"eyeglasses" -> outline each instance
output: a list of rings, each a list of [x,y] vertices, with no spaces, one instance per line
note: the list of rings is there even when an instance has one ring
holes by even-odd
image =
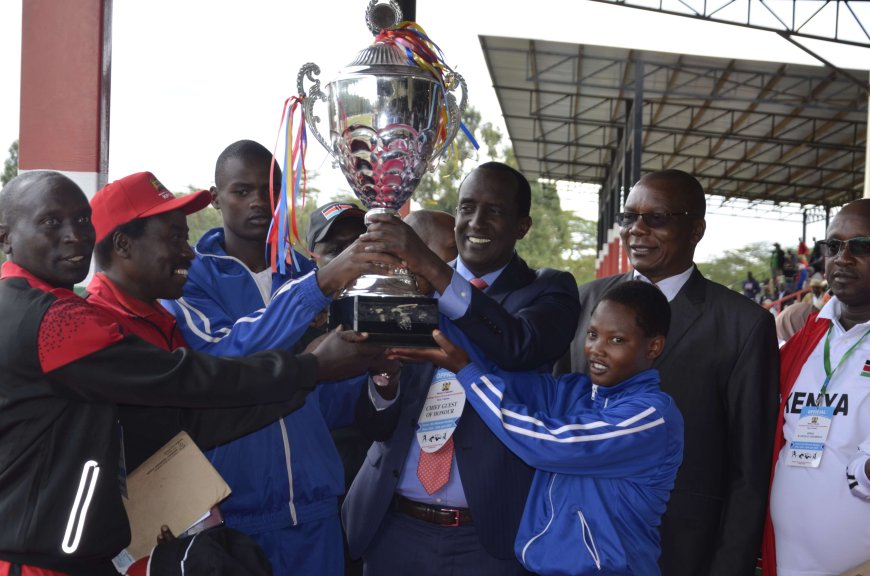
[[[687,210],[683,212],[654,212],[642,213],[626,212],[618,213],[616,217],[617,224],[624,228],[631,227],[637,222],[638,218],[642,218],[643,222],[650,228],[661,228],[670,224],[674,217],[681,216],[687,216],[690,214]]]
[[[870,255],[870,237],[857,237],[845,241],[833,239],[829,239],[818,242],[821,252],[824,257],[831,258],[836,257],[843,249],[844,245],[847,245],[850,252],[854,257]]]

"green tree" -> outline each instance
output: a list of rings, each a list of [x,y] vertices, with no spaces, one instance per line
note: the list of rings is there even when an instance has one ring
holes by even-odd
[[[724,285],[738,292],[742,292],[742,283],[748,272],[752,272],[756,280],[761,283],[770,276],[769,261],[772,244],[768,242],[757,242],[732,250],[726,250],[722,255],[705,262],[698,262],[698,267],[707,278]]]
[[[19,140],[16,139],[11,145],[8,151],[10,156],[5,160],[2,174],[0,174],[0,187],[4,186],[13,178],[17,175],[18,171],[19,144]]]
[[[585,283],[595,279],[595,268],[597,252],[597,222],[571,214],[569,218],[570,242],[567,249],[563,246],[563,256],[567,264],[566,269],[572,273],[579,284]]]
[[[533,201],[531,211],[533,225],[527,237],[516,245],[518,253],[533,267],[546,267],[570,271],[579,284],[594,279],[597,228],[595,222],[585,219],[562,210],[555,183],[535,182],[531,184]]]

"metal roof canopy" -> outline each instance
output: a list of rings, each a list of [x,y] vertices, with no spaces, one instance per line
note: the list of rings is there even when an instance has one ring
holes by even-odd
[[[722,196],[722,203],[799,215],[805,208],[838,206],[862,195],[867,131],[867,92],[853,78],[867,78],[867,71],[842,71],[796,64],[771,63],[501,37],[479,37],[520,168],[528,177],[601,184],[599,230],[613,222],[630,187],[642,173],[674,167],[696,175],[708,194]]]

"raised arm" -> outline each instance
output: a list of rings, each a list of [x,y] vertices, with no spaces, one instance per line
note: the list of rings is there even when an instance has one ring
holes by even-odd
[[[300,338],[316,315],[331,302],[318,287],[315,271],[311,271],[301,278],[288,281],[276,290],[269,304],[240,318],[226,310],[214,295],[220,286],[202,285],[196,277],[189,279],[184,291],[184,296],[176,301],[162,302],[177,319],[179,328],[190,347],[216,355],[239,356],[271,348],[290,350]]]
[[[466,390],[468,400],[494,434],[509,448],[529,465],[546,471],[609,478],[618,478],[650,474],[648,453],[658,453],[669,458],[668,443],[674,441],[675,430],[679,430],[679,442],[682,443],[682,422],[677,411],[667,409],[664,396],[644,394],[617,404],[606,410],[580,406],[580,402],[574,402],[589,385],[581,381],[582,375],[563,376],[558,381],[548,374],[534,373],[504,374],[511,384],[493,374],[485,374],[472,363],[457,374]],[[541,401],[534,412],[528,405],[512,401],[507,385],[523,391],[538,390]],[[533,387],[527,380],[535,380]]]
[[[470,304],[466,313],[445,325],[445,331],[452,340],[462,343],[474,361],[486,366],[494,365],[504,370],[518,371],[539,369],[545,366],[549,370],[554,362],[567,350],[575,332],[580,311],[576,283],[570,274],[547,269],[537,271],[535,281],[511,294],[503,302],[477,289],[473,289]],[[451,323],[460,331],[450,330]],[[523,301],[516,306],[511,300]]]

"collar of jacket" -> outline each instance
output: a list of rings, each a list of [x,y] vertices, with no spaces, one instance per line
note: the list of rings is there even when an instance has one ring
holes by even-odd
[[[609,387],[599,386],[592,384],[592,399],[597,402],[598,401],[604,402],[627,393],[633,393],[641,389],[651,387],[659,388],[660,382],[660,378],[658,370],[651,368],[640,372],[617,384]]]

